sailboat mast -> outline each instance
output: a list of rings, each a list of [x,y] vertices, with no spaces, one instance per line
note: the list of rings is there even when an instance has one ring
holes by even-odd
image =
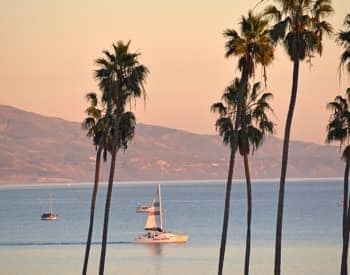
[[[53,213],[52,204],[52,193],[50,193],[49,196],[49,208],[51,215]]]
[[[161,195],[160,184],[158,184],[158,188],[159,200],[159,210],[160,214],[159,212],[160,216],[160,227],[162,231],[163,229],[163,221],[162,214],[163,216],[162,209],[162,204]]]

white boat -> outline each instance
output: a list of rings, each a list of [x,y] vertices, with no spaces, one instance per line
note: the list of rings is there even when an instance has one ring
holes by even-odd
[[[169,232],[166,232],[163,227],[163,223],[162,218],[163,215],[161,197],[160,184],[158,184],[155,196],[149,208],[143,212],[147,212],[147,218],[146,223],[144,228],[148,233],[140,235],[134,239],[134,243],[152,244],[159,243],[185,243],[188,239],[188,235]]]
[[[49,212],[43,213],[41,216],[41,220],[49,221],[53,221],[57,220],[58,216],[58,215],[53,212],[52,201],[52,195],[50,192],[49,197]]]
[[[138,213],[142,213],[145,212],[147,213],[149,208],[152,206],[152,203],[141,203],[143,204],[139,204],[136,209],[137,214]]]

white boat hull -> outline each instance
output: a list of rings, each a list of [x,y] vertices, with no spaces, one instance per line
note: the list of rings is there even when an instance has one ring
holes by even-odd
[[[165,243],[183,243],[187,242],[188,238],[188,235],[184,234],[177,234],[169,232],[158,232],[154,233],[144,234],[136,237],[133,242],[136,243],[148,244]]]
[[[151,206],[149,205],[140,205],[136,208],[136,212],[139,213],[147,213],[149,210]]]
[[[41,216],[41,220],[49,221],[53,221],[57,220],[57,215],[55,214],[45,213]]]

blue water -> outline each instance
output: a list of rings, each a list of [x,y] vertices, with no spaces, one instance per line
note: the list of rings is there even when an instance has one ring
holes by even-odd
[[[167,230],[188,233],[190,237],[188,244],[178,245],[148,246],[131,244],[132,239],[138,234],[142,233],[146,215],[134,212],[138,203],[150,201],[153,197],[155,190],[155,184],[148,183],[136,184],[117,184],[114,189],[111,208],[106,268],[107,274],[215,274],[216,270],[222,222],[225,191],[225,184],[221,182],[207,182],[162,182],[162,194],[165,211],[164,223]],[[73,185],[0,187],[0,274],[78,274],[81,270],[88,224],[91,190],[91,185]],[[288,182],[286,189],[283,243],[283,274],[301,274],[328,275],[338,273],[341,244],[341,214],[342,184],[341,180],[301,180]],[[278,184],[275,180],[253,183],[252,268],[252,274],[272,274]],[[235,183],[232,190],[232,200],[225,268],[225,273],[238,272],[242,273],[246,224],[246,202],[245,183]],[[97,273],[102,226],[106,185],[102,185],[98,195],[92,253],[89,269],[91,274]],[[54,210],[60,215],[57,222],[45,222],[40,220],[40,215],[48,209],[48,193],[53,193]],[[22,264],[18,265],[18,259]]]

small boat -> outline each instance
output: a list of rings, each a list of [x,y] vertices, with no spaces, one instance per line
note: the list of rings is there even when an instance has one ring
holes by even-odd
[[[147,213],[149,209],[152,205],[151,203],[141,203],[143,204],[139,204],[136,209],[137,214],[138,213],[142,213],[146,212]]]
[[[58,216],[58,215],[53,212],[52,201],[52,195],[50,192],[49,197],[49,212],[45,213],[44,212],[41,216],[41,220],[49,221],[53,221],[57,220]]]
[[[143,234],[136,237],[133,242],[136,243],[148,244],[171,243],[185,243],[188,239],[188,235],[169,232],[165,231],[163,227],[162,218],[163,215],[161,197],[160,184],[158,184],[154,199],[147,210],[142,212],[147,212],[147,218],[146,223],[144,229],[148,232],[145,234]]]

